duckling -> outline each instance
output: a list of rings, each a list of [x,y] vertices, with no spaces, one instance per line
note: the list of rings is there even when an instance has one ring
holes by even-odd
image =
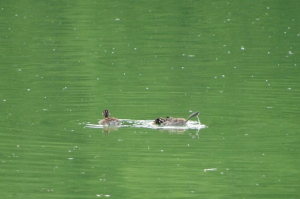
[[[121,122],[117,119],[119,118],[109,117],[109,113],[110,114],[108,110],[104,110],[102,114],[103,116],[104,114],[104,119],[100,120],[99,123],[100,125],[104,125],[113,126],[121,125]]]
[[[168,117],[167,115],[166,119],[160,117],[155,120],[154,123],[155,124],[156,124],[164,126],[181,126],[186,124],[188,120],[192,117],[198,116],[199,114],[199,112],[195,112],[191,114],[187,119],[182,118],[178,118]]]

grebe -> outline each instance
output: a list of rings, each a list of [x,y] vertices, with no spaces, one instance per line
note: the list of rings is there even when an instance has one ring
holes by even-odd
[[[181,118],[166,117],[166,119],[162,118],[161,117],[156,119],[154,122],[154,124],[156,124],[164,126],[182,126],[186,124],[188,120],[192,117],[198,116],[199,114],[199,112],[195,112],[191,114],[187,119]]]
[[[110,125],[114,126],[121,125],[121,123],[118,119],[113,117],[109,117],[109,113],[110,114],[108,110],[104,110],[102,114],[103,116],[104,114],[104,119],[100,120],[99,123],[101,125],[105,125],[112,126]]]

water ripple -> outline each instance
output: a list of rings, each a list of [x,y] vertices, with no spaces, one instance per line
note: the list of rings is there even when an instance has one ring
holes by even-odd
[[[200,123],[200,121],[188,121],[185,126],[160,126],[152,123],[155,121],[151,120],[139,120],[123,119],[119,119],[122,123],[122,125],[118,126],[112,126],[115,127],[119,127],[117,128],[124,127],[142,128],[155,129],[180,129],[184,130],[189,129],[202,129],[208,127],[205,125]],[[103,128],[108,126],[98,125],[100,124],[88,124],[84,127],[93,128]]]

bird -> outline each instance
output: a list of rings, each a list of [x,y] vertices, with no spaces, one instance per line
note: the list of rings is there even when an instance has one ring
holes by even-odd
[[[104,114],[104,119],[100,120],[99,123],[100,125],[115,126],[121,125],[121,122],[117,119],[119,118],[109,117],[110,114],[108,110],[104,110],[102,114],[103,116]]]
[[[187,119],[182,118],[178,118],[168,117],[167,115],[166,119],[161,117],[160,117],[156,119],[155,118],[154,124],[157,124],[163,126],[182,126],[186,124],[188,120],[192,117],[198,116],[199,114],[199,112],[195,112],[191,114]]]

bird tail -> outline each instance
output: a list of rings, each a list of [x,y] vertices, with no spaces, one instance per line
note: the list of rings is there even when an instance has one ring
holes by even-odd
[[[195,112],[191,114],[186,120],[187,121],[192,117],[198,116],[199,114],[199,112]]]

